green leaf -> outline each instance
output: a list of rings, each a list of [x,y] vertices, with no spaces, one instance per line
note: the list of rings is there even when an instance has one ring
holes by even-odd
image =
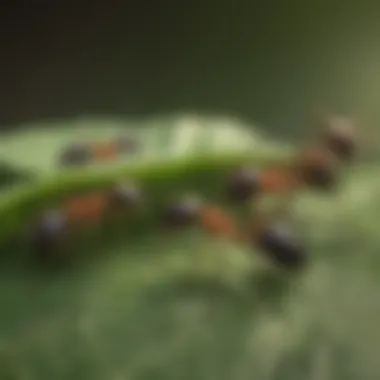
[[[196,155],[206,153],[254,151],[260,153],[272,152],[280,149],[285,151],[290,149],[283,145],[269,140],[256,131],[233,119],[202,118],[190,116],[161,118],[151,120],[131,122],[108,120],[79,119],[70,123],[53,123],[46,125],[36,125],[34,129],[29,128],[24,131],[21,127],[16,133],[10,133],[2,138],[0,142],[0,158],[7,159],[12,165],[33,170],[39,175],[55,174],[59,168],[57,164],[57,155],[68,145],[74,142],[103,141],[110,141],[121,136],[133,136],[141,145],[141,149],[133,156],[127,154],[120,157],[119,163],[137,160],[175,159],[179,157]],[[97,164],[96,167],[105,167],[114,166],[113,162],[102,165]]]
[[[163,235],[152,225],[146,224],[139,234],[104,240],[99,255],[60,272],[42,273],[13,261],[2,266],[0,277],[0,379],[198,379],[238,380],[253,379],[293,380],[314,379],[379,379],[380,369],[375,353],[379,351],[378,304],[380,243],[377,237],[377,224],[380,214],[380,171],[377,166],[358,166],[347,173],[338,192],[327,196],[305,193],[297,198],[291,215],[310,245],[312,258],[310,267],[298,276],[290,277],[263,261],[259,253],[250,248],[219,239],[213,239],[196,230],[169,236]],[[16,166],[35,170],[38,180],[30,185],[20,185],[18,189],[2,193],[0,200],[1,237],[22,221],[27,222],[31,214],[65,194],[87,188],[106,185],[127,174],[140,180],[153,191],[156,208],[160,205],[161,195],[178,193],[189,188],[211,200],[219,200],[216,182],[231,164],[248,161],[258,164],[287,157],[291,149],[271,142],[234,121],[227,121],[226,132],[220,133],[223,120],[179,119],[159,120],[131,129],[148,147],[136,157],[125,156],[120,162],[60,173],[54,164],[54,157],[65,144],[78,136],[111,138],[125,131],[125,125],[109,122],[96,128],[96,123],[80,121],[64,130],[32,132],[10,137],[8,142],[0,145],[0,153]],[[8,244],[8,251],[0,252],[5,256],[21,257],[14,246]]]

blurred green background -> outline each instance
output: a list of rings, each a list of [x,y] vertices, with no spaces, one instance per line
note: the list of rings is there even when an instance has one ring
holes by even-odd
[[[380,6],[378,2],[362,1],[311,0],[271,1],[186,1],[162,0],[154,2],[138,1],[96,1],[89,2],[42,3],[37,7],[18,1],[6,2],[1,11],[1,103],[0,124],[5,128],[17,123],[81,115],[146,115],[186,110],[233,114],[262,124],[273,131],[299,134],[304,130],[309,113],[320,106],[358,115],[367,123],[373,125],[379,116],[377,102],[380,97]]]

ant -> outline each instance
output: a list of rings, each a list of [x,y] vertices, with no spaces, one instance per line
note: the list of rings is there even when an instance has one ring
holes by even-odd
[[[93,161],[100,162],[108,161],[117,159],[122,153],[131,153],[137,151],[137,142],[132,138],[127,136],[123,136],[111,141],[90,143],[76,143],[68,146],[61,154],[59,159],[62,166],[78,166],[87,164]]]
[[[331,116],[320,122],[320,127],[324,130],[321,134],[321,140],[319,145],[306,148],[299,151],[290,163],[283,164],[276,167],[268,167],[261,171],[252,170],[248,168],[241,168],[234,172],[229,179],[228,188],[228,196],[230,200],[237,201],[246,201],[251,199],[255,195],[271,193],[283,194],[295,191],[302,187],[323,190],[331,190],[337,184],[339,177],[341,164],[352,160],[356,153],[357,149],[357,138],[353,124],[344,118],[335,116]]]
[[[191,225],[198,225],[206,234],[216,238],[224,238],[241,243],[255,246],[262,252],[272,261],[285,268],[291,269],[295,269],[304,265],[307,259],[307,253],[303,244],[291,228],[284,222],[278,221],[283,211],[281,207],[274,211],[271,216],[264,216],[260,214],[249,220],[248,225],[241,227],[234,217],[231,216],[224,207],[210,204],[203,204],[190,199],[185,198],[170,205],[167,210],[165,222],[169,226],[173,228],[179,228],[187,227]]]
[[[252,222],[243,229],[239,228],[238,224],[223,208],[214,207],[204,209],[201,218],[201,227],[206,233],[215,237],[226,237],[234,241],[252,246],[258,249],[270,260],[283,268],[294,269],[304,266],[307,260],[307,251],[302,241],[288,224],[282,221],[274,214],[270,217],[256,216]],[[282,212],[281,208],[277,212],[279,216]]]

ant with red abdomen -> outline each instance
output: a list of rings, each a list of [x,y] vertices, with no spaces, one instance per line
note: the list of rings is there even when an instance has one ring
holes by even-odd
[[[116,160],[121,154],[128,153],[135,153],[138,147],[136,140],[131,137],[123,136],[112,141],[89,143],[78,143],[70,145],[62,152],[59,158],[60,165],[67,167],[70,166],[80,166],[88,164],[92,162],[103,162]]]
[[[298,152],[291,163],[287,163],[276,167],[270,167],[260,171],[254,170],[247,168],[240,168],[231,175],[228,182],[228,193],[229,199],[236,201],[243,201],[251,199],[252,197],[261,193],[285,193],[290,191],[294,191],[302,187],[308,187],[313,189],[326,190],[331,190],[338,181],[341,163],[352,160],[357,150],[357,139],[353,125],[344,118],[331,117],[325,119],[324,124],[320,125],[324,127],[321,138],[321,143],[319,146],[303,149]]]

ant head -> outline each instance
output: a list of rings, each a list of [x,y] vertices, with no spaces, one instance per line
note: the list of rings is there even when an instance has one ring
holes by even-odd
[[[295,165],[296,174],[301,182],[310,187],[321,190],[330,190],[336,187],[339,177],[339,168],[337,159],[329,149],[316,149],[312,148],[301,153]]]
[[[358,138],[355,123],[352,119],[342,116],[321,110],[316,115],[312,123],[314,129],[318,131],[319,138],[322,138],[322,145],[331,151],[336,157],[338,159],[343,162],[348,162],[352,160],[357,153],[358,145]]]
[[[324,133],[323,138],[324,145],[339,159],[345,162],[352,160],[356,153],[357,149],[357,140],[356,131],[353,122],[345,118],[341,117],[331,117],[326,120]]]
[[[181,198],[172,203],[168,204],[164,212],[163,217],[164,225],[175,228],[180,228],[189,226],[194,225],[197,221],[199,216],[202,209],[203,203],[199,198],[194,196],[188,195]]]
[[[244,202],[251,199],[253,195],[260,191],[260,178],[259,173],[255,170],[248,167],[243,167],[234,171],[231,175],[228,181],[227,193],[229,198],[234,201],[240,201]]]

